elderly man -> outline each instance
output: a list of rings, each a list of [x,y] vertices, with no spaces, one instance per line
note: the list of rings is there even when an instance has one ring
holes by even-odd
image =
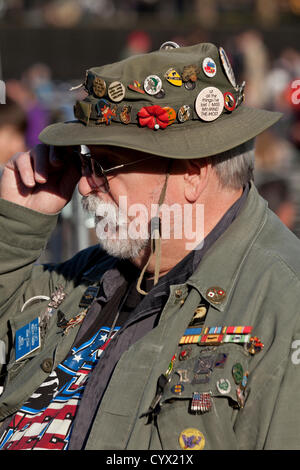
[[[158,51],[87,71],[84,86],[88,96],[74,105],[77,121],[55,124],[45,129],[40,136],[42,144],[30,152],[14,156],[4,170],[1,187],[1,376],[3,392],[0,398],[1,448],[8,449],[250,449],[300,448],[299,359],[300,246],[297,238],[285,228],[258,194],[252,182],[254,137],[279,119],[278,114],[243,106],[243,86],[237,85],[225,51],[210,44],[181,48],[168,43]],[[58,213],[70,199],[77,184],[87,210],[94,212],[100,246],[90,247],[63,264],[41,266],[35,264],[56,222]]]

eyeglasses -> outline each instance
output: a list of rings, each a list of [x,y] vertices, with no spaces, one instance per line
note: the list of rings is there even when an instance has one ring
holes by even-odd
[[[137,164],[144,161],[154,158],[154,155],[141,159],[117,165],[109,168],[105,168],[100,164],[99,160],[92,156],[88,146],[82,145],[80,150],[76,150],[75,153],[79,156],[81,163],[82,170],[85,172],[87,170],[89,174],[93,175],[93,176],[102,180],[99,185],[97,183],[97,187],[104,193],[108,193],[110,190],[109,183],[106,175],[111,173],[114,171],[122,169],[131,165]]]

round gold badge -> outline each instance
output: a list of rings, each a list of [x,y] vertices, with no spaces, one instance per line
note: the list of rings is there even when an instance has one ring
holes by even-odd
[[[179,440],[180,447],[184,450],[201,450],[204,448],[205,444],[205,439],[203,433],[198,430],[199,429],[193,428],[187,428],[180,433]]]

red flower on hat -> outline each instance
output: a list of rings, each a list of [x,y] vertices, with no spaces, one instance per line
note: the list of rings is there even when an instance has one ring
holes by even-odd
[[[152,106],[148,106],[144,107],[137,113],[140,126],[146,126],[151,129],[166,128],[169,124],[168,114],[165,109],[158,105],[154,105]]]

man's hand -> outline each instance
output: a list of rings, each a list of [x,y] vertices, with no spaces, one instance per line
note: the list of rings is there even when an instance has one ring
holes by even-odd
[[[72,156],[67,157],[68,148],[60,149],[52,147],[41,144],[35,147],[31,151],[17,154],[10,159],[5,166],[0,184],[0,197],[11,202],[15,203],[36,211],[47,214],[54,214],[60,211],[70,200],[81,175]]]

